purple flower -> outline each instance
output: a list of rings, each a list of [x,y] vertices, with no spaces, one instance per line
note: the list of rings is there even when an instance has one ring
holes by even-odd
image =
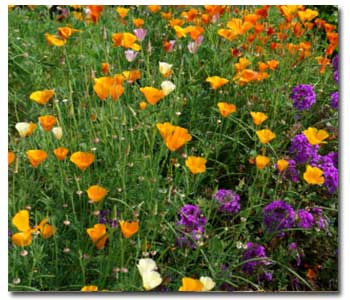
[[[296,135],[292,140],[291,145],[289,149],[290,154],[292,155],[294,160],[298,163],[302,164],[307,162],[311,160],[318,160],[319,157],[318,154],[319,145],[310,145],[306,137],[303,133],[300,134]]]
[[[332,108],[336,110],[337,108],[338,110],[338,91],[334,92],[330,94],[331,100],[330,104]]]
[[[312,214],[306,210],[302,209],[301,209],[297,211],[298,218],[298,222],[297,226],[303,228],[307,229],[312,227],[313,226],[315,222],[314,223],[314,218]]]
[[[179,221],[177,223],[182,234],[177,240],[177,244],[181,246],[187,246],[194,247],[194,241],[198,241],[200,237],[204,234],[204,228],[206,224],[206,218],[201,215],[200,208],[196,205],[186,204],[181,208],[179,214],[178,212],[179,217]],[[190,235],[191,239],[187,236]]]
[[[215,197],[219,204],[220,204],[219,209],[220,212],[235,213],[237,213],[240,209],[240,205],[239,200],[240,202],[240,196],[237,194],[233,193],[233,191],[224,189],[219,189],[216,194]]]
[[[139,29],[134,29],[133,31],[138,41],[141,42],[143,41],[147,33],[147,30],[146,29],[138,28]]]
[[[260,274],[259,273],[258,280],[259,282],[264,281],[271,282],[273,277],[272,273],[270,272],[264,272]]]
[[[279,233],[279,236],[284,236],[284,233],[280,232],[284,229],[292,228],[294,224],[295,213],[293,208],[288,204],[282,200],[277,200],[267,205],[264,209],[264,223],[266,228],[269,233],[273,233],[275,232]]]
[[[190,42],[187,46],[190,53],[193,54],[197,53],[197,52],[203,41],[204,37],[202,35],[198,37],[195,41],[196,42]]]
[[[338,55],[336,55],[332,60],[332,65],[334,70],[338,71]]]
[[[327,222],[323,216],[322,212],[323,213],[321,208],[315,207],[310,210],[310,211],[314,218],[317,225],[319,229],[324,229],[326,227],[327,223]]]
[[[331,156],[322,156],[321,158],[316,166],[320,168],[323,172],[323,173],[325,180],[324,184],[327,188],[329,193],[332,194],[336,192],[338,185],[338,170],[336,166],[334,164],[333,157]]]
[[[288,248],[290,248],[288,249],[292,251],[297,249],[297,243],[295,242],[291,242],[293,243],[289,244]]]
[[[339,78],[338,75],[338,70],[336,70],[335,72],[334,70],[333,77],[333,78],[338,85]]]
[[[256,258],[266,258],[265,249],[263,246],[256,243],[251,242],[247,242],[247,249],[244,250],[242,260],[244,261]],[[263,260],[256,260],[247,262],[242,265],[242,270],[247,273],[251,273],[256,270],[259,266],[263,266],[268,264],[267,260],[261,259]]]
[[[300,111],[309,110],[311,107],[316,101],[316,95],[313,89],[312,85],[304,84],[299,84],[301,85],[295,86],[292,90],[292,92],[290,97],[293,101],[293,106]]]
[[[295,183],[299,181],[299,174],[297,169],[296,168],[296,164],[295,160],[291,160],[293,159],[287,161],[289,162],[288,167],[285,171],[284,177],[289,179],[293,182]]]
[[[126,50],[125,52],[125,56],[128,62],[131,62],[135,60],[138,55],[138,52],[131,50]]]

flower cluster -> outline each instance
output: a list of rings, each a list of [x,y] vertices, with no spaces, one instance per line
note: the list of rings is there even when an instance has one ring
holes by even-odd
[[[237,213],[240,209],[240,197],[239,195],[234,193],[233,191],[225,189],[219,189],[215,195],[215,199],[216,199],[219,205],[219,210],[220,212],[233,213]]]
[[[292,93],[290,97],[293,101],[293,106],[297,109],[301,111],[308,110],[310,110],[311,106],[315,103],[316,103],[316,95],[314,91],[313,86],[308,84],[301,84],[297,86],[296,86],[292,89]]]

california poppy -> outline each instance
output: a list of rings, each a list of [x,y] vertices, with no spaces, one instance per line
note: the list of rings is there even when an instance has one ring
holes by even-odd
[[[120,17],[123,18],[127,17],[129,10],[129,9],[122,7],[117,7],[116,10]]]
[[[185,278],[182,278],[182,285],[179,289],[179,291],[190,292],[199,292],[203,291],[203,285],[200,281],[200,280],[187,277],[183,277]]]
[[[166,96],[175,90],[176,86],[170,81],[163,81],[161,84],[162,91],[165,96]]]
[[[265,144],[269,142],[275,138],[277,136],[271,130],[267,129],[262,129],[264,130],[260,130],[256,131],[256,135],[257,134],[259,139],[262,144]]]
[[[31,99],[31,100],[43,105],[48,103],[48,102],[53,96],[55,92],[54,90],[42,90],[40,91],[36,91],[32,93],[31,94],[29,98]]]
[[[157,270],[157,266],[154,260],[149,258],[142,258],[144,259],[140,259],[137,265],[138,270],[142,278],[143,286],[145,290],[150,290],[158,286],[162,283],[162,279],[160,275],[156,270]]]
[[[323,184],[325,180],[323,176],[323,171],[317,167],[313,167],[309,165],[307,165],[305,173],[303,175],[304,180],[309,184],[313,185],[320,184],[322,185]]]
[[[135,221],[129,222],[130,221],[125,221],[121,220],[119,222],[123,236],[128,239],[129,238],[134,235],[134,234],[138,232],[139,228],[139,222]]]
[[[187,129],[177,126],[175,126],[167,122],[163,123],[157,123],[156,125],[166,145],[170,151],[176,151],[192,139],[192,136],[189,134]]]
[[[45,116],[41,116],[38,118],[39,122],[42,127],[46,132],[50,131],[53,127],[54,126],[56,125],[57,121],[56,117],[55,117],[51,115],[43,115]]]
[[[29,160],[33,168],[34,168],[38,167],[41,162],[45,160],[48,156],[48,155],[45,151],[41,150],[28,150],[26,153],[27,157]]]
[[[255,125],[261,125],[264,121],[268,119],[268,117],[265,113],[259,112],[250,112],[250,114],[252,118]]]
[[[63,147],[58,147],[60,148],[57,148],[53,150],[54,154],[58,160],[64,160],[66,157],[69,151],[67,148]]]
[[[20,122],[15,125],[16,130],[17,130],[21,137],[25,137],[30,136],[32,135],[37,126],[35,123],[31,122]]]
[[[16,157],[15,153],[11,151],[8,151],[8,165],[11,165],[15,159]]]
[[[109,65],[109,64],[105,62],[101,64],[101,69],[103,74],[107,75],[108,74],[110,70]]]
[[[74,33],[79,32],[82,30],[78,30],[67,26],[65,27],[59,27],[58,29],[59,37],[60,35],[63,39],[67,39]]]
[[[227,79],[217,76],[211,76],[213,77],[208,77],[206,78],[206,82],[209,82],[211,86],[211,88],[215,90],[228,83],[229,81]]]
[[[46,223],[48,223],[48,218],[44,218],[39,224],[37,227],[40,232],[41,237],[42,237],[45,239],[52,237],[55,233],[56,231],[56,227]]]
[[[165,77],[169,77],[172,73],[173,72],[172,70],[172,66],[174,65],[170,64],[169,64],[165,62],[159,62],[159,70],[161,74]]]
[[[70,161],[74,163],[79,169],[83,171],[87,168],[93,163],[95,159],[95,155],[91,153],[87,152],[80,152],[80,151],[72,154],[70,158]]]
[[[53,127],[52,130],[51,130],[56,139],[58,139],[58,140],[62,138],[63,132],[62,127],[58,126],[59,127]]]
[[[81,289],[82,292],[96,292],[98,291],[98,287],[94,285],[91,285],[87,286],[83,286]]]
[[[224,102],[219,102],[217,105],[219,109],[220,114],[224,117],[226,117],[230,115],[231,113],[236,112],[236,106],[233,104],[228,103]]]
[[[186,165],[190,170],[192,174],[196,174],[205,172],[206,170],[206,164],[207,160],[201,157],[189,156],[186,161],[185,163]]]
[[[50,33],[45,33],[45,37],[49,45],[53,45],[59,47],[61,47],[65,45],[66,43],[66,39],[60,38],[59,36],[48,34]]]
[[[317,130],[317,129],[313,127],[309,127],[308,129],[303,131],[303,132],[306,137],[308,141],[311,145],[316,145],[324,143],[326,143],[324,140],[328,138],[329,136],[328,132],[324,130]]]
[[[279,159],[277,162],[277,167],[280,172],[281,172],[285,171],[288,167],[289,166],[289,162],[288,161],[283,159]]]
[[[108,190],[98,185],[93,185],[88,188],[87,192],[89,199],[93,202],[98,202],[104,199],[108,192]]]
[[[161,99],[165,97],[165,95],[163,91],[152,87],[143,87],[139,89],[144,95],[146,99],[149,104],[154,105],[158,103]]]
[[[134,50],[135,51],[140,51],[141,49],[140,45],[139,45],[136,43],[135,42],[137,41],[137,37],[133,34],[128,32],[123,32],[125,33],[116,33],[112,35],[112,40],[115,46],[121,46],[125,48],[130,48]]]
[[[262,155],[258,155],[255,159],[256,166],[259,170],[263,169],[269,164],[270,160],[268,157]]]
[[[108,238],[108,237],[105,224],[95,224],[93,228],[89,228],[88,227],[87,232],[90,238],[95,245],[97,249],[103,249]]]

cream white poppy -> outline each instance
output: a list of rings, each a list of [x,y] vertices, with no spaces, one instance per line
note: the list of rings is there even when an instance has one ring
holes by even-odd
[[[161,87],[164,94],[167,95],[171,93],[171,92],[175,90],[176,86],[172,82],[168,81],[164,81],[161,83]]]
[[[63,132],[61,127],[54,127],[53,129],[52,127],[52,132],[54,135],[56,139],[61,139],[63,134]]]
[[[172,66],[174,65],[170,64],[169,64],[165,62],[159,62],[159,70],[161,74],[165,77],[168,77],[172,72]]]
[[[208,291],[212,290],[215,286],[216,284],[212,279],[212,278],[205,276],[201,276],[200,279],[201,284],[202,282],[203,287],[203,291]]]
[[[21,137],[26,137],[27,134],[30,127],[30,123],[24,122],[20,122],[15,125],[16,130],[19,132],[19,133]]]

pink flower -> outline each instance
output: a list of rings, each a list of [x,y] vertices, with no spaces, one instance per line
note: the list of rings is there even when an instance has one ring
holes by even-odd
[[[125,52],[125,56],[128,62],[131,62],[135,60],[138,55],[138,52],[131,50],[126,50]]]
[[[146,29],[138,28],[139,29],[134,29],[133,31],[138,41],[141,42],[143,41],[147,33],[147,30]]]
[[[198,37],[195,41],[196,42],[191,42],[187,45],[189,52],[193,54],[197,53],[198,50],[203,41],[204,37],[202,35]]]

